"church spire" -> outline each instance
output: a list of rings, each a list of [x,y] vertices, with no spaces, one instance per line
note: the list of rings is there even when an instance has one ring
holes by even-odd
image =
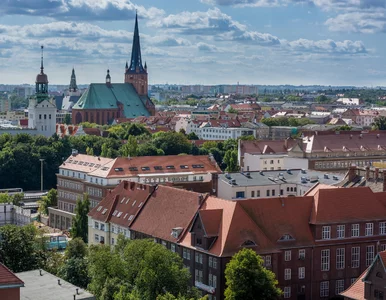
[[[45,46],[41,45],[41,74],[44,74],[43,57],[43,51],[44,47]]]
[[[69,89],[70,92],[76,92],[78,89],[76,82],[76,77],[74,68],[73,67],[72,71],[70,84]]]
[[[138,16],[136,12],[135,25],[133,39],[132,51],[131,56],[130,66],[128,70],[128,72],[133,73],[142,73],[146,72],[142,64],[141,50],[140,45],[140,41],[138,23]]]

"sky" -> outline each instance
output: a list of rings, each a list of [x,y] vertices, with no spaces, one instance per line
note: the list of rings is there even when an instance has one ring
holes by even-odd
[[[40,45],[44,45],[44,59],[45,71],[51,84],[70,84],[71,68],[75,68],[78,84],[105,82],[106,70],[110,69],[112,82],[123,82],[125,62],[130,60],[135,13],[138,12],[143,62],[147,62],[150,84],[256,84],[333,85],[386,86],[386,0],[0,0],[0,84],[33,84],[40,67]]]

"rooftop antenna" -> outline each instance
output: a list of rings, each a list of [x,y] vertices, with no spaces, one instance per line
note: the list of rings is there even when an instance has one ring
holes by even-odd
[[[44,47],[45,46],[41,45],[41,72],[42,74],[44,69],[43,64],[43,51]]]

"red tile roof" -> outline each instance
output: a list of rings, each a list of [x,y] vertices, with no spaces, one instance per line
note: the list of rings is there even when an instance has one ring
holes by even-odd
[[[13,285],[20,286],[20,287],[24,286],[24,282],[21,280],[11,271],[4,265],[0,263],[0,288],[7,288],[5,287],[10,285],[15,286]]]
[[[380,199],[386,197],[386,192],[375,193],[368,187],[354,187],[356,188],[332,189],[319,189],[315,194],[310,220],[310,224],[324,224],[342,222],[340,223],[359,221],[385,219],[386,213],[386,208]]]
[[[154,189],[154,186],[147,185],[126,181],[122,181],[118,186],[108,193],[104,199],[99,204],[90,211],[88,215],[95,220],[103,222],[110,222],[114,224],[129,227],[134,220],[137,214],[145,203]]]
[[[219,209],[215,209],[213,210],[200,210],[199,212],[199,216],[203,225],[205,232],[207,237],[213,237],[218,236],[219,231],[222,217],[223,210]]]
[[[250,141],[248,140],[244,140],[240,141],[240,146],[241,156],[244,156],[245,153],[254,154],[262,154],[270,152],[277,154],[284,154],[298,142],[292,139],[287,139],[287,148],[285,145],[285,140],[279,140],[275,141],[267,140],[263,140],[259,141],[255,140]],[[266,150],[269,149],[269,151]]]
[[[182,228],[185,232],[189,227],[191,222],[200,207],[199,198],[202,194],[160,185],[156,189],[144,205],[139,215],[134,222],[131,227],[132,230],[143,233],[150,236],[173,242],[177,242],[177,239],[171,235],[173,228]],[[202,203],[208,195],[204,193]],[[179,236],[182,237],[183,233]]]
[[[342,296],[349,299],[356,300],[365,300],[364,294],[365,290],[365,283],[362,281],[365,276],[368,272],[369,268],[362,273],[348,289],[341,293],[339,294]]]

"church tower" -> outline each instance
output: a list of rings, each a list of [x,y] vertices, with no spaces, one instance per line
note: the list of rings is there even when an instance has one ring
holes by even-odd
[[[50,99],[48,93],[48,76],[44,74],[43,57],[43,46],[41,46],[41,64],[40,73],[36,77],[36,82],[35,80],[36,87],[35,96],[31,97],[29,102],[28,113],[28,128],[35,129],[37,130],[37,133],[48,137],[52,136],[56,131],[56,107]]]
[[[148,80],[147,65],[143,66],[142,61],[141,53],[139,32],[138,25],[138,18],[136,13],[134,33],[130,65],[129,67],[127,62],[125,68],[125,83],[132,83],[138,94],[138,95],[143,96],[148,96]]]

